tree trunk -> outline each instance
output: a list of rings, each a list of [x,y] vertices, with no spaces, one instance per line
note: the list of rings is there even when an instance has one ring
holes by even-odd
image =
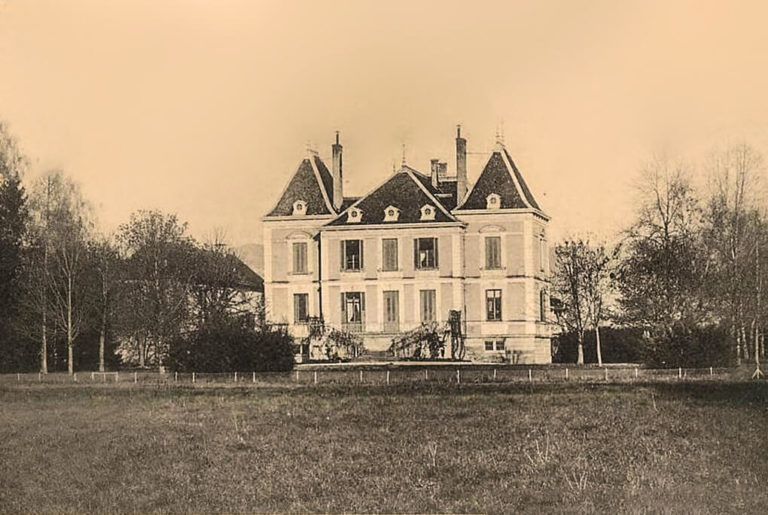
[[[48,373],[47,354],[47,314],[45,306],[45,299],[42,311],[42,325],[41,327],[42,331],[41,354],[41,373],[46,374]]]
[[[578,351],[577,364],[579,365],[583,365],[584,363],[583,342],[583,332],[579,332],[578,337]]]
[[[602,367],[601,343],[600,336],[599,325],[595,325],[596,344],[596,348],[598,365]]]
[[[106,324],[106,320],[107,318],[106,313],[106,309],[103,310],[99,338],[99,372],[105,372],[104,359],[105,344]]]
[[[69,375],[73,375],[74,371],[73,364],[73,347],[72,324],[72,285],[71,278],[68,279],[67,298],[67,336],[68,358],[68,371]]]

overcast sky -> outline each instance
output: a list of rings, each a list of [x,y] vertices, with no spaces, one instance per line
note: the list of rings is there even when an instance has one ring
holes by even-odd
[[[0,0],[0,117],[8,123],[34,164],[28,180],[45,169],[61,168],[79,182],[107,230],[118,226],[137,208],[157,208],[178,214],[199,238],[222,226],[235,245],[261,240],[261,218],[273,205],[310,143],[327,159],[335,130],[341,130],[346,194],[363,194],[388,177],[404,146],[408,164],[428,173],[430,157],[442,158],[453,169],[455,126],[461,124],[471,153],[491,150],[499,120],[503,120],[505,142],[543,209],[552,216],[555,236],[589,232],[608,235],[632,219],[632,181],[642,160],[660,150],[698,160],[713,146],[744,139],[764,152],[768,149],[768,2],[643,1],[417,2],[286,2],[206,0],[160,1]],[[470,181],[478,175],[487,156],[471,154]]]

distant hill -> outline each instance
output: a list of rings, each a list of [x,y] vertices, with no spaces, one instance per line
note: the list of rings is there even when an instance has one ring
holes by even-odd
[[[258,243],[251,243],[235,247],[235,252],[239,258],[258,274],[263,277],[264,272],[264,268],[263,245]]]

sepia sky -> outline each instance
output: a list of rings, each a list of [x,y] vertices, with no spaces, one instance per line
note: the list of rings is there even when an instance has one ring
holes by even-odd
[[[33,161],[28,181],[45,169],[61,168],[76,180],[94,205],[105,230],[113,229],[139,207],[176,212],[200,239],[223,227],[234,245],[261,241],[261,216],[271,208],[311,142],[328,164],[334,131],[339,129],[344,147],[345,194],[363,194],[387,178],[405,150],[408,164],[427,173],[432,156],[446,160],[453,170],[455,126],[460,123],[469,147],[469,180],[479,175],[502,119],[506,144],[542,207],[552,216],[555,237],[590,231],[606,237],[632,219],[633,179],[642,160],[659,151],[699,161],[715,146],[744,140],[768,152],[768,2],[704,1],[359,2],[285,2],[209,0],[51,0],[0,0],[0,113]]]

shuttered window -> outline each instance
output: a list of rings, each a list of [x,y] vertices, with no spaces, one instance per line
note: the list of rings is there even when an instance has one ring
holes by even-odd
[[[501,269],[501,238],[497,236],[485,237],[485,268],[490,270],[495,269]]]
[[[394,271],[398,270],[398,240],[394,238],[382,239],[382,271]]]
[[[307,273],[307,242],[294,242],[292,246],[293,252],[293,274],[303,274]]]
[[[294,294],[294,323],[303,323],[308,321],[308,294],[304,293]]]
[[[421,322],[432,322],[436,320],[436,290],[420,290],[420,291]]]

